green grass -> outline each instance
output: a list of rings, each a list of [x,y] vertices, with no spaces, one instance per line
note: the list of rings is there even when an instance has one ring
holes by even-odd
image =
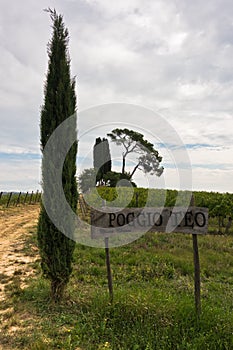
[[[49,298],[49,284],[40,275],[39,263],[35,265],[37,272],[35,278],[31,279],[27,288],[21,289],[19,283],[20,276],[15,276],[9,289],[7,303],[0,308],[13,308],[10,314],[3,316],[3,327],[4,335],[2,340],[3,348],[40,350],[44,349],[89,350],[115,349],[120,350],[172,350],[233,349],[233,236],[200,236],[198,240],[200,250],[202,289],[202,312],[200,320],[196,319],[193,292],[193,256],[191,235],[149,233],[132,244],[110,250],[114,290],[114,302],[110,305],[108,294],[104,250],[77,245],[74,258],[74,270],[63,302],[59,305],[52,304]],[[25,249],[35,242],[35,233],[33,233]],[[17,330],[12,338],[11,330],[15,326]]]

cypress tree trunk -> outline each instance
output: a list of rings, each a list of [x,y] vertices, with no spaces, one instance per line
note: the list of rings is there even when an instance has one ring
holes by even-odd
[[[134,168],[131,174],[130,175],[129,179],[133,179],[132,178],[134,174],[138,168],[140,164],[139,162]]]
[[[70,75],[70,61],[68,51],[68,30],[65,28],[62,16],[49,9],[48,11],[53,23],[53,33],[52,38],[48,45],[48,53],[49,59],[47,77],[44,92],[44,103],[41,110],[41,145],[42,153],[50,136],[57,127],[66,119],[75,113],[76,107],[75,84]],[[72,271],[72,259],[75,246],[75,242],[59,231],[51,221],[46,212],[42,203],[37,231],[39,248],[41,257],[41,264],[44,276],[50,280],[51,284],[51,295],[54,302],[59,301],[62,297]],[[77,141],[69,151],[64,162],[62,178],[63,187],[66,198],[73,211],[76,212],[78,195],[77,191],[76,172]],[[50,185],[44,180],[43,187],[44,196],[49,190],[48,186],[52,186],[53,178]],[[42,158],[42,180],[45,166]]]

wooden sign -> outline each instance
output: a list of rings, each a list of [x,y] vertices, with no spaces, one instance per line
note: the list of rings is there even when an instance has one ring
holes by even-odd
[[[186,208],[182,207],[148,208],[127,208],[123,209],[113,208],[103,208],[99,211],[95,209],[91,209],[91,222],[92,238],[105,237],[109,237],[116,234],[132,232],[148,231],[157,232],[176,232],[194,234],[206,234],[208,229],[208,209],[200,207],[192,207]]]

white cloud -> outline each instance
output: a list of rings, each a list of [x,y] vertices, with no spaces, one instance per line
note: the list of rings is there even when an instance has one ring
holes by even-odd
[[[33,69],[29,65],[29,67],[24,63],[19,61],[14,55],[13,53],[7,50],[3,47],[1,47],[1,57],[0,76],[0,80],[4,81],[4,85],[1,89],[1,107],[5,108],[8,107],[14,106],[14,108],[28,108],[28,106],[35,106],[36,103],[38,103],[38,95],[41,91],[41,76]],[[28,104],[25,107],[25,101]],[[35,91],[38,93],[35,96]]]
[[[29,160],[31,161],[8,159],[3,160],[2,161],[0,157],[0,167],[5,170],[0,172],[0,178],[1,190],[12,191],[28,191],[40,189],[40,160]]]

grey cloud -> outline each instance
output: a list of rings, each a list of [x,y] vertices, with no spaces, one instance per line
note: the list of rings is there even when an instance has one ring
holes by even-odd
[[[119,0],[115,2],[104,0],[90,1],[86,0],[52,1],[50,6],[63,14],[70,33],[70,46],[72,74],[77,76],[77,85],[79,109],[103,103],[118,101],[140,104],[161,112],[179,133],[186,143],[212,143],[228,147],[232,146],[233,75],[232,56],[233,52],[232,41],[232,25],[233,1],[221,0],[187,2],[186,0],[172,1],[163,1]],[[41,10],[49,5],[46,1],[25,0],[10,6],[8,1],[2,0],[0,18],[0,40],[2,51],[0,70],[1,83],[0,88],[0,119],[2,124],[0,132],[1,143],[7,148],[21,145],[23,149],[34,149],[35,143],[39,146],[39,112],[43,97],[43,86],[47,65],[46,45],[51,35],[49,15]],[[154,119],[146,120],[148,130],[154,127]]]

